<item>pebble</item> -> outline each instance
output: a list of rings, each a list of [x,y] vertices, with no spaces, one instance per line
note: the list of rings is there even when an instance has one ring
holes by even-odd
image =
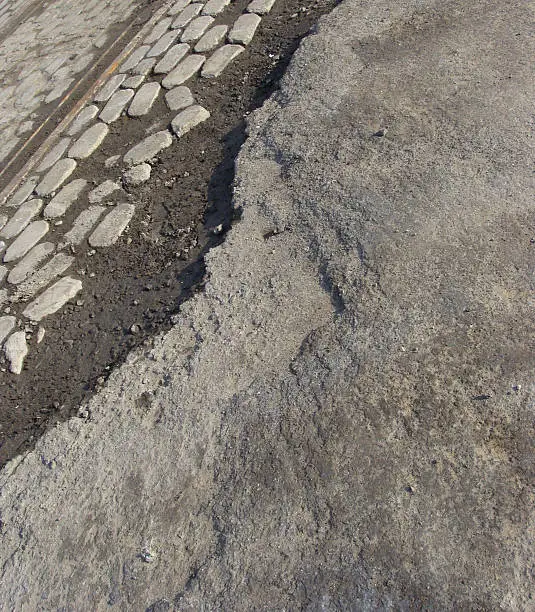
[[[37,292],[48,285],[53,280],[65,272],[75,261],[74,257],[62,253],[58,253],[46,264],[41,268],[35,272],[26,280],[18,286],[17,295],[18,299],[31,297]]]
[[[93,248],[102,247],[108,247],[116,243],[120,236],[126,228],[128,224],[133,216],[136,208],[130,204],[124,203],[118,205],[110,211],[104,219],[103,219],[89,238],[89,243]]]
[[[14,327],[17,319],[13,316],[0,316],[0,345]]]
[[[28,352],[28,348],[26,340],[26,335],[24,331],[17,331],[10,336],[6,341],[4,345],[4,350],[6,358],[10,364],[10,372],[14,374],[19,375],[22,371],[24,360]]]
[[[61,279],[45,291],[32,302],[23,312],[26,317],[37,322],[60,309],[66,302],[74,297],[82,288],[82,281],[70,277],[66,277]]]
[[[198,40],[214,22],[214,18],[210,16],[201,16],[193,20],[185,29],[182,34],[181,38],[181,42],[192,42]]]
[[[0,282],[2,282],[7,274],[8,273],[8,269],[6,266],[0,265]]]
[[[121,73],[113,76],[109,79],[95,96],[93,101],[100,102],[106,102],[115,92],[121,85],[126,78],[126,74]],[[124,72],[128,69],[124,68]],[[135,63],[137,64],[138,59]]]
[[[49,229],[49,225],[46,221],[38,220],[29,224],[25,229],[9,247],[6,252],[3,259],[4,263],[7,263],[23,257],[32,248],[45,236]]]
[[[24,281],[29,275],[33,273],[39,264],[50,254],[54,251],[55,245],[50,242],[45,242],[37,245],[31,249],[25,257],[12,269],[7,278],[7,281],[12,284],[18,284]]]
[[[195,126],[209,118],[210,114],[206,109],[199,105],[194,105],[187,108],[180,113],[173,119],[171,124],[173,130],[179,138],[191,130]]]
[[[8,240],[20,234],[29,223],[34,216],[38,214],[42,207],[42,199],[34,199],[26,202],[21,205],[9,221],[0,232],[0,237]]]
[[[125,89],[136,89],[142,84],[145,79],[145,75],[135,75],[128,78],[123,82],[121,87]]]
[[[37,331],[36,340],[37,344],[40,344],[43,340],[46,332],[44,327],[40,326],[39,327]]]
[[[245,45],[249,44],[254,36],[257,28],[261,21],[261,19],[256,13],[242,14],[236,21],[228,36],[229,43],[239,43]]]
[[[194,51],[197,53],[204,53],[210,51],[218,46],[224,39],[228,30],[228,26],[224,25],[220,25],[212,28],[205,33],[195,46]]]
[[[32,177],[14,193],[10,200],[6,204],[7,207],[17,207],[21,205],[31,194],[34,190],[37,183],[38,177]]]
[[[50,195],[60,187],[69,177],[73,173],[77,165],[75,159],[65,158],[58,161],[48,172],[37,186],[35,190],[39,196],[46,196]]]
[[[86,130],[74,144],[70,147],[68,154],[70,158],[84,159],[90,156],[100,145],[108,134],[109,130],[108,126],[105,123],[99,122]],[[132,90],[123,90],[127,92]]]
[[[190,55],[180,62],[177,67],[173,70],[163,79],[162,84],[166,89],[171,89],[171,88],[182,84],[198,72],[204,63],[206,58],[202,55]]]
[[[98,117],[107,124],[111,123],[117,120],[120,116],[125,107],[133,97],[135,92],[131,89],[123,89],[114,93]]]
[[[63,155],[67,149],[71,141],[71,138],[62,138],[49,152],[44,158],[41,163],[37,168],[37,172],[42,172],[47,170],[57,162]]]
[[[171,30],[163,35],[149,51],[146,57],[148,58],[153,57],[157,57],[164,53],[168,50],[170,46],[174,44],[180,33],[175,30]]]
[[[229,44],[219,48],[213,53],[203,67],[201,75],[206,78],[213,78],[218,77],[227,66],[233,60],[245,50],[241,45]]]
[[[163,58],[154,66],[154,74],[168,74],[190,50],[190,46],[184,43],[175,45],[169,49]]]
[[[132,53],[125,61],[121,66],[121,70],[125,72],[132,70],[145,56],[150,49],[150,45],[143,45],[138,48],[132,52]]]
[[[181,11],[189,4],[190,4],[191,0],[179,0],[169,9],[167,14],[171,16],[175,16],[176,15]]]
[[[149,136],[133,147],[125,154],[124,159],[125,163],[130,166],[137,165],[141,163],[149,161],[164,149],[172,145],[172,136],[166,129]]]
[[[198,16],[201,11],[203,7],[203,4],[196,3],[186,6],[184,9],[178,16],[172,24],[172,29],[182,28],[186,26],[191,20]]]
[[[157,61],[156,57],[148,58],[141,61],[133,70],[134,74],[146,76],[150,73]]]
[[[94,204],[101,202],[115,191],[120,189],[120,185],[111,180],[106,180],[99,185],[88,194],[88,199],[89,203]]]
[[[269,13],[275,3],[275,0],[253,0],[247,7],[247,12],[262,15]]]
[[[81,193],[87,185],[87,181],[83,179],[75,179],[63,187],[55,197],[50,202],[45,208],[43,212],[45,218],[52,219],[62,216],[72,204],[73,202],[77,200]]]
[[[110,168],[116,165],[120,160],[121,156],[119,155],[115,155],[110,157],[105,160],[104,164],[106,168]]]
[[[222,12],[224,8],[230,4],[230,0],[209,0],[205,5],[202,11],[202,14],[205,15],[215,16]]]
[[[145,182],[150,178],[152,169],[150,165],[146,163],[142,163],[124,172],[123,177],[124,184],[130,186],[136,186]]]
[[[145,44],[152,44],[162,37],[170,27],[172,22],[172,17],[167,17],[160,20],[154,27],[151,32],[144,41]]]
[[[166,93],[165,98],[167,105],[171,111],[179,111],[193,104],[194,102],[194,98],[189,88],[185,86],[179,86],[172,89]]]
[[[81,243],[93,228],[106,208],[104,207],[94,205],[96,206],[91,206],[81,212],[74,222],[70,231],[65,234],[64,239],[68,244],[77,245]]]
[[[156,82],[152,82],[144,85],[139,89],[132,101],[127,112],[129,116],[136,117],[142,116],[148,113],[159,94],[161,90],[160,84]]]
[[[97,116],[99,110],[96,105],[90,105],[82,109],[73,122],[66,131],[66,134],[72,136],[76,135],[78,133]],[[111,96],[113,92],[109,94]]]

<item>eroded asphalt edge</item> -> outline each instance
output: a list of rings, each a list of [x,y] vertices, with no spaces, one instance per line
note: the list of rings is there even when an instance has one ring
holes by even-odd
[[[484,337],[481,348],[455,346],[454,355],[435,353],[449,343],[426,343],[434,298],[429,279],[437,270],[424,271],[414,231],[417,215],[405,217],[363,187],[352,196],[370,204],[369,214],[393,214],[393,221],[381,218],[364,249],[366,221],[361,219],[356,236],[339,209],[326,206],[347,193],[345,162],[351,159],[350,138],[338,144],[337,175],[316,197],[300,183],[294,167],[305,159],[312,168],[320,147],[306,148],[310,117],[319,116],[326,133],[336,125],[341,108],[351,117],[351,93],[362,67],[348,49],[349,32],[380,38],[391,23],[403,23],[409,32],[420,20],[413,2],[400,4],[388,14],[386,2],[364,4],[346,0],[296,55],[280,95],[251,118],[251,137],[240,156],[235,202],[244,215],[223,246],[209,253],[206,292],[183,305],[181,321],[145,355],[138,351],[110,379],[106,388],[88,404],[89,421],[72,420],[44,437],[30,454],[3,470],[2,501],[4,576],[12,606],[23,594],[28,605],[150,605],[155,609],[200,606],[222,607],[315,605],[333,609],[359,603],[363,609],[432,604],[446,610],[454,605],[526,608],[530,595],[525,577],[533,534],[532,499],[527,489],[531,468],[521,451],[530,448],[531,385],[526,351],[515,357],[516,339],[509,339],[507,371],[498,371],[481,360],[497,337],[505,342],[512,322],[498,296],[491,302],[492,318],[462,305],[463,300],[452,292],[455,328],[448,340],[458,341],[476,315]],[[500,35],[511,20],[529,22],[519,2],[508,7],[509,15],[490,1],[485,12],[453,2],[427,10],[438,24],[449,9],[460,9],[476,49],[487,17]],[[380,275],[370,260],[385,254],[389,241],[372,243],[390,223],[403,229],[400,249],[389,261],[413,262],[418,271],[400,266],[390,275]],[[493,231],[504,213],[516,223],[512,241],[527,234],[529,202],[521,193],[513,211],[506,213],[491,199],[498,214],[487,219]],[[505,253],[516,261],[510,282],[528,288],[524,241]],[[506,260],[502,248],[491,253],[474,225],[474,239],[484,254],[495,258],[484,285]],[[459,286],[474,306],[481,282],[463,267]],[[514,300],[514,324],[529,332],[533,318],[520,296]],[[462,262],[462,255],[451,250],[435,253],[446,280],[451,281],[444,263]],[[489,401],[483,423],[492,423],[495,434],[489,440],[476,417],[482,401]],[[389,310],[390,301],[415,302],[419,308]],[[373,141],[356,130],[353,139],[364,151]],[[337,85],[320,96],[317,78]],[[304,90],[310,115],[295,101]],[[313,232],[307,210],[323,223]],[[325,291],[307,251],[318,261]],[[519,101],[519,124],[524,115],[525,95]],[[515,152],[523,146],[498,137]],[[377,99],[356,109],[371,112]],[[407,278],[423,284],[407,291]],[[454,217],[439,221],[456,230]],[[348,68],[341,76],[334,56]],[[410,384],[421,383],[419,398]],[[461,390],[456,380],[462,367]]]

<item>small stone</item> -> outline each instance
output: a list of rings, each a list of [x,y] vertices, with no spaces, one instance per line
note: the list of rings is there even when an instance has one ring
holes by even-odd
[[[49,242],[41,243],[32,248],[28,253],[11,271],[8,276],[7,281],[11,284],[18,284],[22,282],[35,271],[38,265],[50,254],[54,251],[55,245]]]
[[[100,145],[108,134],[109,130],[108,126],[105,123],[99,122],[86,130],[74,144],[70,147],[68,154],[70,158],[84,159],[90,156]],[[123,90],[127,92],[132,90]]]
[[[43,213],[46,218],[51,219],[62,216],[72,204],[73,202],[77,200],[83,190],[87,186],[87,181],[83,179],[75,179],[63,187],[44,209]]]
[[[171,125],[173,130],[179,138],[191,130],[195,126],[209,118],[210,114],[206,109],[199,105],[194,105],[185,109],[174,118]]]
[[[80,213],[80,214],[74,222],[73,226],[69,232],[65,234],[64,239],[69,244],[76,245],[80,244],[93,228],[106,208],[99,206],[90,206],[90,207]]]
[[[38,322],[45,317],[56,312],[69,300],[73,298],[82,288],[82,284],[80,280],[69,277],[65,277],[58,281],[34,300],[22,313],[31,320]]]
[[[29,223],[34,216],[38,214],[42,207],[42,199],[33,199],[22,204],[9,221],[0,232],[0,237],[8,240],[20,234]]]
[[[263,15],[269,13],[273,6],[276,0],[253,0],[248,6],[246,10],[250,13],[255,13],[259,15]]]
[[[0,346],[3,341],[13,329],[16,323],[16,318],[13,316],[0,316]]]
[[[157,61],[157,57],[151,57],[153,58],[148,58],[141,61],[132,71],[134,74],[146,76],[150,73]]]
[[[220,75],[228,65],[233,60],[244,51],[244,47],[237,45],[225,45],[215,51],[204,65],[202,71],[201,75],[206,78],[214,78]]]
[[[220,45],[220,44],[224,39],[228,30],[228,26],[224,25],[220,25],[212,28],[205,33],[195,46],[194,51],[197,53],[204,53],[210,51]]]
[[[124,89],[136,89],[142,84],[145,79],[145,75],[135,75],[128,78],[123,82],[121,87]]]
[[[23,121],[19,126],[16,133],[18,137],[32,130],[33,128],[34,122],[32,121]]]
[[[146,163],[142,163],[124,172],[123,177],[123,181],[125,185],[130,186],[136,186],[145,182],[150,178],[152,169],[150,165]]]
[[[37,169],[38,172],[42,172],[47,170],[57,162],[63,155],[67,149],[71,141],[71,138],[63,138],[56,144],[44,158],[40,164]]]
[[[167,14],[171,16],[175,16],[176,15],[180,12],[189,4],[190,4],[191,0],[179,0],[168,10]]]
[[[34,273],[25,281],[18,286],[17,295],[17,299],[23,299],[32,296],[47,285],[58,276],[64,273],[74,262],[75,258],[62,253],[58,253],[44,266]]]
[[[110,168],[116,165],[120,161],[121,157],[120,155],[115,155],[110,157],[105,160],[104,164],[106,168]]]
[[[0,215],[0,229],[2,229],[6,224],[8,220],[8,217],[5,215]]]
[[[67,135],[73,136],[80,132],[84,128],[97,116],[99,110],[97,106],[93,105],[89,105],[80,111],[80,112],[76,118],[66,131]],[[113,92],[109,94],[111,96]]]
[[[143,45],[133,51],[131,55],[124,62],[121,67],[121,71],[127,72],[131,70],[144,58],[146,54],[150,49],[150,45]]]
[[[181,110],[193,104],[194,100],[193,96],[189,88],[185,86],[179,86],[167,92],[165,96],[166,103],[170,110],[175,111]]]
[[[237,43],[245,45],[249,44],[254,36],[257,28],[261,21],[261,19],[256,13],[242,14],[236,21],[228,36],[229,43]]]
[[[152,48],[148,52],[146,56],[148,58],[153,57],[157,57],[164,53],[168,50],[170,46],[174,44],[180,33],[175,30],[170,30],[160,38]]]
[[[99,102],[106,102],[119,88],[123,82],[126,78],[126,74],[117,74],[108,79],[108,80],[94,97],[94,101]],[[128,68],[124,68],[125,73]]]
[[[6,266],[0,265],[0,282],[2,282],[6,276],[8,272],[8,268]]]
[[[185,7],[183,11],[179,14],[173,23],[171,27],[174,29],[181,28],[185,27],[191,20],[198,16],[201,11],[203,7],[203,4],[195,3],[197,4],[191,4]]]
[[[141,329],[140,325],[136,324],[133,324],[130,328],[130,332],[133,334],[138,334],[141,330]]]
[[[170,48],[162,59],[154,66],[154,74],[168,74],[178,63],[189,52],[190,48],[188,44],[182,43]]]
[[[125,154],[124,159],[125,163],[130,166],[137,165],[141,163],[149,161],[164,149],[172,145],[172,136],[166,129],[149,136],[133,147]]]
[[[22,371],[24,360],[28,352],[28,348],[26,340],[26,335],[24,331],[17,331],[10,336],[6,341],[4,345],[4,350],[6,358],[10,364],[10,372],[14,374],[19,375]]]
[[[25,229],[9,247],[6,252],[3,259],[4,263],[6,263],[21,258],[33,248],[49,230],[49,226],[47,222],[42,220],[32,222]]]
[[[137,117],[147,114],[160,93],[161,87],[159,83],[155,82],[145,84],[141,87],[134,97],[128,111],[128,116]]]
[[[36,186],[37,182],[37,177],[33,177],[29,180],[17,190],[6,204],[7,207],[17,207],[21,205],[31,194],[34,190]]]
[[[162,84],[166,89],[170,89],[178,85],[182,84],[197,73],[204,63],[206,59],[203,55],[190,55],[180,62],[176,68],[172,71],[163,79]]]
[[[209,0],[205,5],[202,11],[202,14],[205,15],[215,16],[222,12],[226,6],[230,5],[230,0]]]
[[[93,247],[108,247],[116,243],[120,236],[126,228],[135,212],[135,207],[130,204],[123,203],[116,206],[104,219],[97,227],[93,233],[89,238],[89,244]]]
[[[206,16],[197,17],[186,27],[182,34],[181,38],[181,42],[187,43],[188,42],[192,42],[198,40],[214,22],[214,18],[210,16],[206,15]]]
[[[88,201],[92,204],[100,203],[115,191],[120,189],[120,186],[112,180],[106,180],[94,189],[88,194]]]
[[[162,37],[169,28],[172,22],[172,17],[167,17],[162,19],[156,24],[151,32],[144,41],[145,44],[152,44]]]
[[[133,97],[135,92],[131,89],[122,89],[113,94],[113,95],[107,103],[102,112],[100,113],[99,118],[104,122],[108,124],[117,120],[120,116],[125,107]]]
[[[37,344],[39,344],[43,341],[46,331],[45,333],[45,328],[41,326],[39,326],[37,331],[36,340]]]

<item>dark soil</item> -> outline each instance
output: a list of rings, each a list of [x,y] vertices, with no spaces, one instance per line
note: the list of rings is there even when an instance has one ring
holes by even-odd
[[[124,195],[124,200],[136,204],[137,211],[129,230],[114,248],[93,253],[86,244],[80,246],[72,274],[83,279],[84,290],[58,314],[44,320],[45,340],[37,346],[34,333],[23,373],[19,376],[0,372],[0,465],[32,446],[40,435],[57,422],[77,414],[81,402],[104,382],[112,369],[123,361],[131,350],[170,327],[181,303],[194,292],[203,290],[204,254],[223,240],[225,232],[233,222],[231,201],[235,158],[245,139],[245,117],[277,89],[278,83],[299,43],[322,14],[331,11],[338,0],[317,0],[304,4],[302,0],[279,0],[270,14],[264,18],[254,39],[245,52],[216,80],[198,80],[188,83],[197,101],[211,112],[211,118],[164,151],[154,166],[150,181]],[[106,168],[103,160],[138,142],[156,122],[164,129],[173,117],[160,96],[150,115],[140,120],[122,118],[113,124],[112,132],[96,155],[80,164],[73,178],[91,176],[96,185],[106,178],[117,178],[118,168]],[[217,23],[232,23],[250,0],[236,0]],[[69,228],[78,210],[72,210],[63,220]],[[216,236],[211,229],[223,224],[224,231]],[[61,239],[59,234],[46,239]]]

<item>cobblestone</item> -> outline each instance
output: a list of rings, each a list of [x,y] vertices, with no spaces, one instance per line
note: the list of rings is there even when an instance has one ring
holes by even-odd
[[[141,61],[132,71],[134,74],[146,76],[150,73],[157,61],[156,57],[148,58]]]
[[[164,57],[154,66],[154,74],[166,74],[173,70],[180,60],[182,60],[186,54],[190,51],[189,45],[184,43],[175,45],[169,49]]]
[[[77,134],[89,124],[97,115],[99,111],[98,107],[94,105],[88,105],[81,110],[73,122],[66,131],[66,135],[73,136]]]
[[[38,322],[47,316],[56,312],[68,301],[74,297],[82,288],[82,281],[69,277],[65,277],[58,281],[34,300],[22,313],[31,320]]]
[[[192,55],[187,57],[179,63],[177,67],[173,70],[163,79],[162,84],[166,89],[170,89],[178,85],[182,84],[197,73],[204,63],[206,59],[203,55]]]
[[[201,11],[203,7],[203,4],[196,3],[194,4],[190,4],[184,8],[184,9],[178,16],[172,24],[172,29],[182,28],[186,26],[191,20],[198,16]]]
[[[253,38],[257,28],[261,21],[261,19],[256,13],[242,14],[236,21],[228,36],[229,43],[237,43],[245,45],[249,44]]]
[[[3,259],[4,263],[7,263],[23,257],[45,236],[49,229],[49,224],[45,221],[39,220],[30,223],[9,247],[6,252]]]
[[[212,50],[221,44],[225,37],[228,31],[228,26],[224,25],[218,25],[220,26],[215,26],[208,30],[197,43],[194,49],[196,53],[204,53]]]
[[[206,15],[215,16],[222,12],[226,6],[230,5],[230,0],[209,0],[204,7],[201,14]]]
[[[7,280],[9,284],[18,284],[24,281],[28,276],[34,272],[40,263],[54,251],[55,245],[49,241],[35,245],[28,253],[11,271],[8,275]]]
[[[201,75],[206,78],[214,78],[220,75],[227,66],[232,61],[245,50],[241,45],[229,44],[219,48],[213,53],[203,67]]]
[[[62,157],[69,146],[71,142],[71,138],[61,138],[58,142],[49,152],[43,159],[37,169],[37,172],[43,172],[47,170],[51,167]]]
[[[123,177],[123,181],[125,185],[132,186],[136,186],[145,182],[150,178],[152,169],[150,165],[151,164],[143,163],[124,172]]]
[[[138,90],[129,107],[127,112],[129,116],[136,117],[142,116],[148,113],[159,94],[161,90],[160,84],[156,82],[151,82],[144,85]]]
[[[64,215],[67,210],[78,198],[87,185],[87,181],[83,179],[75,179],[63,187],[55,197],[50,202],[45,208],[43,212],[44,216],[48,219],[54,219]]]
[[[77,165],[76,160],[65,158],[58,161],[48,172],[37,186],[35,190],[38,196],[46,196],[50,195],[60,187],[69,177],[74,171]]]
[[[160,38],[147,54],[147,57],[157,57],[161,55],[167,51],[171,45],[175,43],[180,33],[175,30],[170,30]]]
[[[56,278],[68,270],[75,260],[74,256],[70,256],[63,253],[58,253],[46,264],[41,268],[33,273],[29,278],[19,285],[17,291],[15,298],[19,300],[31,297],[48,285]]]
[[[142,84],[145,79],[145,75],[133,75],[128,78],[122,83],[121,87],[125,89],[136,89]]]
[[[169,9],[167,14],[171,16],[175,16],[176,15],[183,10],[186,6],[190,4],[191,0],[179,0]]]
[[[70,158],[84,159],[90,156],[100,145],[108,134],[109,130],[108,126],[105,123],[99,122],[86,130],[82,135],[70,148],[68,154]],[[122,90],[125,91],[132,91],[130,90]]]
[[[135,93],[133,89],[122,89],[114,93],[100,114],[99,119],[107,124],[113,123],[115,121],[120,117],[123,110],[133,97]]]
[[[116,243],[120,236],[124,231],[133,216],[136,208],[130,204],[119,204],[106,215],[89,238],[89,244],[93,247],[97,248],[102,247],[108,247]]]
[[[13,316],[0,316],[0,346],[4,340],[13,329],[16,323],[16,318]]]
[[[173,20],[172,17],[165,17],[158,22],[154,27],[150,34],[144,39],[144,44],[152,44],[162,37],[170,27]]]
[[[34,190],[38,181],[37,177],[32,177],[17,190],[8,201],[6,204],[7,207],[17,207],[21,205],[31,194]]]
[[[275,0],[254,0],[248,5],[247,10],[248,12],[257,14],[262,15],[266,14],[270,12],[275,3]]]
[[[106,180],[99,185],[88,194],[88,200],[90,204],[100,203],[113,193],[121,188],[116,182],[110,180]]]
[[[73,226],[70,231],[65,234],[64,238],[67,244],[79,245],[83,241],[93,228],[106,208],[105,207],[94,205],[96,206],[89,206],[86,210],[82,211],[73,224]]]
[[[144,58],[146,54],[150,49],[150,45],[142,45],[133,51],[132,53],[123,63],[120,68],[121,71],[126,72],[131,70]]]
[[[199,105],[194,105],[187,108],[177,115],[172,121],[172,129],[179,138],[184,135],[197,125],[210,117],[210,113],[206,109]]]
[[[167,92],[165,96],[166,103],[170,110],[175,111],[181,110],[193,104],[194,102],[194,98],[189,88],[185,86],[178,86]]]
[[[24,331],[17,331],[8,337],[4,345],[4,350],[6,358],[10,365],[9,368],[11,373],[19,375],[22,371],[24,360],[28,352],[28,346],[26,340],[26,335]]]
[[[116,92],[127,77],[125,73],[121,73],[113,76],[109,78],[100,90],[94,97],[94,101],[99,102],[104,102],[108,101],[115,92]],[[129,59],[133,59],[131,55]],[[137,60],[134,65],[138,63]],[[126,71],[126,67],[124,70]]]
[[[22,204],[3,228],[0,232],[0,237],[7,240],[12,239],[25,229],[32,219],[34,217],[38,214],[42,207],[42,199],[32,199]]]
[[[5,215],[0,215],[0,229],[2,229],[4,227],[8,220],[8,217]]]
[[[125,163],[130,166],[137,165],[141,163],[149,161],[164,149],[172,145],[172,136],[166,129],[149,136],[133,147],[125,154],[124,159]]]
[[[181,38],[181,42],[192,42],[198,40],[214,22],[214,18],[210,16],[200,16],[193,20],[185,29],[182,34]]]

